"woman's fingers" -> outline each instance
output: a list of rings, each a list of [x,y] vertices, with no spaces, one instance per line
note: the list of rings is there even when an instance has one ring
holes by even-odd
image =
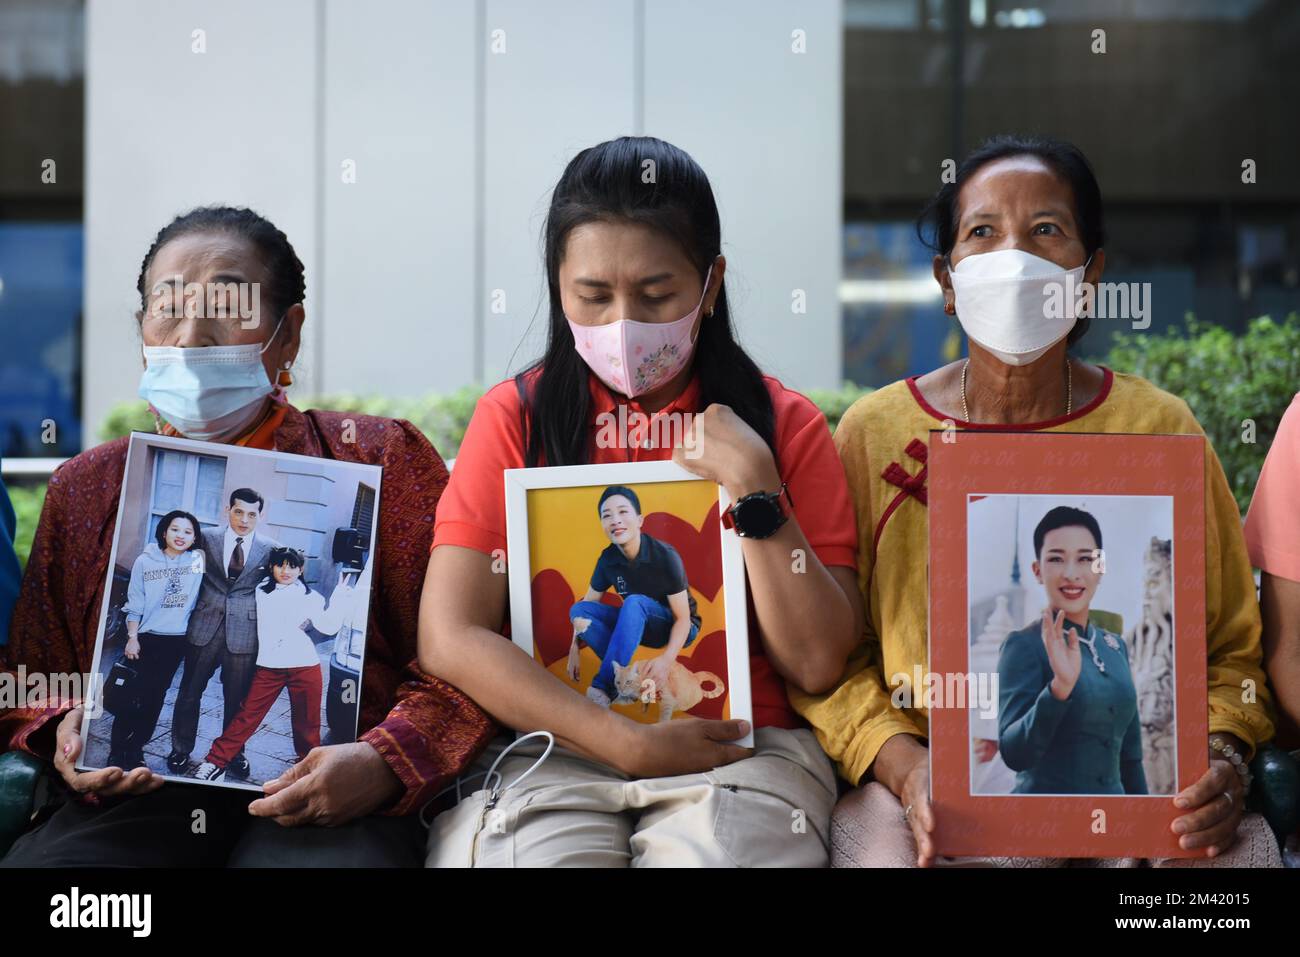
[[[917,865],[923,867],[929,866],[935,855],[933,835],[935,820],[929,797],[929,772],[927,759],[923,758],[908,776],[903,787],[901,798],[917,847]]]
[[[1057,646],[1059,639],[1059,635],[1055,631],[1049,609],[1044,609],[1042,623],[1042,639],[1045,647],[1050,655]]]
[[[1215,797],[1232,788],[1236,774],[1228,762],[1214,759],[1205,773],[1194,783],[1175,796],[1174,802],[1177,807],[1187,809],[1198,808],[1206,804]]]
[[[1207,857],[1217,857],[1227,852],[1235,844],[1237,837],[1237,829],[1240,823],[1240,817],[1234,817],[1231,823],[1231,827],[1226,836],[1207,847]]]
[[[1236,800],[1230,805],[1226,796],[1221,793],[1204,805],[1187,814],[1181,815],[1172,822],[1171,827],[1174,833],[1181,835],[1189,835],[1212,828],[1233,815],[1236,808]]]
[[[1072,650],[1077,647],[1077,636],[1070,630],[1064,628],[1065,614],[1063,610],[1054,615],[1050,607],[1043,610],[1043,640],[1049,651],[1067,649]]]
[[[1172,832],[1191,839],[1195,835],[1195,844],[1180,840],[1180,847],[1197,847],[1220,842],[1234,835],[1241,808],[1241,800],[1235,774],[1226,762],[1215,761],[1200,780],[1179,794],[1175,800],[1176,805],[1191,809],[1189,813],[1180,816],[1171,823]],[[1207,831],[1214,832],[1207,838],[1196,836]]]
[[[94,793],[107,797],[144,793],[162,786],[163,780],[146,768],[131,769],[130,773],[116,766],[88,771],[77,771],[75,764],[82,751],[83,740],[79,731],[83,710],[76,707],[61,719],[56,735],[55,768],[68,786],[79,794]]]
[[[909,818],[915,828],[919,826],[925,833],[932,833],[935,827],[935,821],[932,808],[927,794],[922,791],[913,796],[910,800],[911,811]]]
[[[933,839],[930,833],[921,827],[918,820],[914,820],[912,824],[912,831],[917,847],[917,863],[919,867],[929,867],[935,856],[935,851]]]
[[[1233,812],[1212,826],[1180,836],[1179,845],[1184,849],[1215,848],[1219,851],[1226,850],[1234,840],[1241,815]]]
[[[61,763],[71,764],[77,760],[81,750],[81,739],[79,734],[70,733],[55,740],[57,749],[55,758],[56,764]]]
[[[1240,810],[1240,799],[1230,791],[1225,790],[1212,797],[1209,801],[1190,812],[1175,819],[1171,826],[1174,833],[1184,835],[1210,829],[1226,819],[1236,816]]]
[[[93,789],[100,795],[104,797],[117,797],[142,793],[153,788],[149,785],[153,776],[147,768],[136,768],[121,775],[106,785]]]
[[[54,762],[56,769],[68,784],[72,785],[77,773],[74,766],[81,749],[81,739],[79,731],[82,709],[76,708],[71,711],[61,720],[56,733],[56,747]]]
[[[918,866],[928,867],[935,856],[935,847],[933,835],[935,824],[933,813],[927,796],[923,794],[917,796],[912,806],[910,821],[918,852]]]
[[[64,775],[65,780],[72,789],[82,794],[91,792],[104,793],[123,778],[123,771],[119,768],[113,767],[94,771],[68,774]]]
[[[79,736],[79,731],[84,713],[83,707],[74,707],[60,721],[56,731],[56,740],[61,748],[66,738],[70,736]]]
[[[1056,614],[1053,621],[1053,627],[1054,635],[1068,645],[1070,645],[1069,638],[1070,632],[1064,628],[1064,622],[1065,614],[1063,610]]]

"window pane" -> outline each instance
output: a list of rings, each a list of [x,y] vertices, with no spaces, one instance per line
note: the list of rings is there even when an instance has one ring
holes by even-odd
[[[1300,6],[1259,0],[1034,0],[982,0],[914,5],[847,0],[845,24],[844,155],[844,371],[846,378],[875,387],[959,357],[966,345],[955,320],[945,316],[926,250],[909,237],[901,250],[896,243],[940,186],[945,167],[994,134],[1043,132],[1070,140],[1086,153],[1100,181],[1105,208],[1105,281],[1143,290],[1142,315],[1096,320],[1076,348],[1084,357],[1101,358],[1116,332],[1145,327],[1150,334],[1183,323],[1186,313],[1237,332],[1255,316],[1283,317],[1300,309],[1300,178],[1291,174],[1300,151],[1300,125],[1276,118],[1294,115],[1294,92],[1300,85]],[[1094,31],[1104,31],[1105,53],[1095,49]],[[963,11],[966,16],[935,18],[935,10]]]
[[[4,344],[0,352],[0,457],[50,457],[75,455],[82,447],[81,399],[83,250],[84,58],[84,6],[81,0],[3,0],[0,4],[0,208],[0,328]]]
[[[222,459],[211,457],[200,457],[199,461],[196,492],[194,504],[194,513],[202,522],[215,524],[219,517],[223,505],[222,494],[225,482],[226,461]]]

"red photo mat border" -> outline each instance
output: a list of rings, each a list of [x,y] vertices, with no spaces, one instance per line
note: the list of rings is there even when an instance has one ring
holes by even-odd
[[[1143,435],[1082,433],[948,432],[931,431],[928,456],[930,673],[943,674],[969,672],[967,549],[967,499],[973,494],[1106,496],[1160,495],[1173,497],[1174,529],[1173,556],[1175,625],[1174,648],[1177,788],[1186,788],[1208,769],[1208,726],[1205,595],[1205,443],[1202,435]],[[980,855],[1058,857],[1188,857],[1204,853],[1182,851],[1169,825],[1181,812],[1169,796],[975,796],[970,793],[970,733],[968,709],[936,708],[930,714],[931,788],[939,853],[951,856]],[[1105,812],[1105,832],[1094,833],[1097,809]]]

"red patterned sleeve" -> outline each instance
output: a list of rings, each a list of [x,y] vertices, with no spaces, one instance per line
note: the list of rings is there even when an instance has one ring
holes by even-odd
[[[68,570],[79,563],[67,555],[66,531],[73,523],[66,506],[66,465],[51,477],[28,563],[13,614],[9,643],[4,650],[4,680],[22,700],[5,701],[0,711],[0,751],[23,750],[45,759],[52,759],[54,734],[36,734],[80,701],[79,697],[66,699],[55,693],[70,688],[67,679],[89,670],[90,661],[80,662],[76,636],[69,623],[69,614],[80,607],[83,595],[68,594]]]
[[[449,477],[444,463],[429,441],[407,421],[388,421],[383,430],[381,464],[385,467],[380,496],[380,524],[377,589],[371,604],[383,640],[367,644],[367,657],[378,652],[384,663],[379,673],[391,674],[398,683],[388,691],[388,713],[359,737],[378,751],[406,789],[396,804],[384,813],[395,815],[413,813],[450,783],[477,757],[497,730],[490,717],[467,696],[446,682],[420,671],[417,662],[419,604],[432,541],[436,506]]]
[[[384,812],[391,815],[414,813],[456,778],[484,748],[496,731],[491,719],[467,696],[454,687],[421,671],[413,659],[407,669],[408,679],[397,688],[395,705],[382,722],[363,734],[360,739],[375,748],[405,787],[397,803]]]

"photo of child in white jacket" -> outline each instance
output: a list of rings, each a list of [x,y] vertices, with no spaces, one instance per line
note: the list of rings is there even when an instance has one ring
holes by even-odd
[[[142,750],[153,735],[166,694],[185,655],[187,626],[203,580],[205,558],[200,539],[201,526],[197,518],[182,510],[173,510],[162,517],[155,528],[155,541],[148,544],[133,564],[124,608],[128,638],[123,658],[135,668],[133,709],[115,714],[110,736],[111,743],[107,766],[129,771],[146,764]]]
[[[325,597],[301,579],[307,562],[300,551],[287,547],[272,548],[267,561],[268,577],[256,588],[258,650],[252,683],[238,714],[213,745],[192,776],[202,780],[220,780],[227,765],[255,733],[283,689],[288,688],[294,746],[299,761],[320,744],[322,681],[320,660],[308,626],[325,635],[334,635],[352,615],[357,590],[341,576],[326,606]]]

